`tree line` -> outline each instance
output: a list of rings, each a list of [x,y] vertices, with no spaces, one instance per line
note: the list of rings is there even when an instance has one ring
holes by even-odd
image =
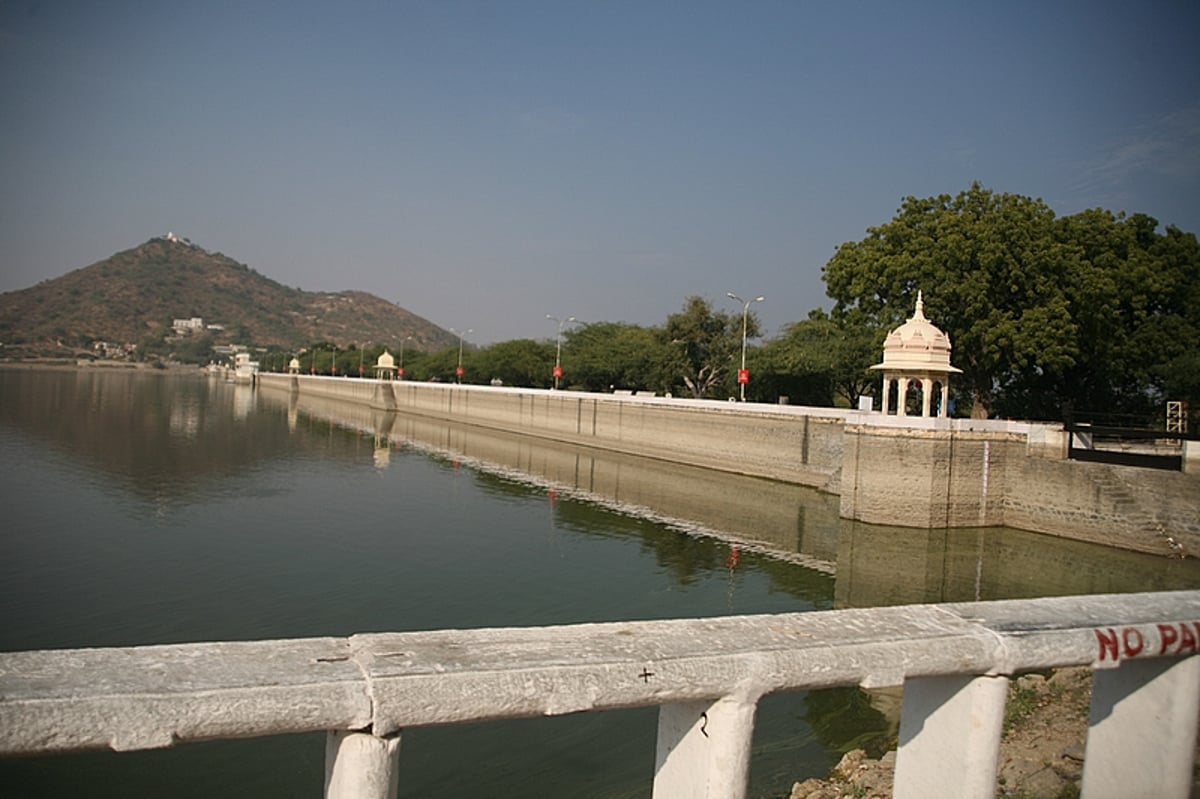
[[[816,309],[772,338],[760,341],[760,322],[751,311],[746,317],[747,400],[774,403],[784,397],[793,404],[856,406],[859,396],[879,394],[879,376],[868,368],[881,360],[883,337],[913,313],[918,290],[923,292],[926,316],[952,339],[952,363],[963,371],[950,385],[959,414],[1051,420],[1093,414],[1160,419],[1166,399],[1184,400],[1200,411],[1200,248],[1196,236],[1142,214],[1129,215],[1096,209],[1059,217],[1040,199],[994,192],[976,184],[955,196],[905,198],[893,219],[869,230],[863,240],[842,244],[822,271],[832,309]],[[626,390],[700,398],[733,398],[739,391],[744,314],[717,308],[706,298],[693,296],[657,327],[605,321],[579,323],[562,331],[560,388],[571,390],[602,391]],[[462,382],[552,388],[558,348],[555,340],[520,339],[461,349]],[[400,342],[341,350],[318,342],[300,354],[301,372],[373,376],[375,360],[386,347],[396,358]],[[458,381],[459,347],[432,352],[404,351],[405,380]],[[265,358],[264,368],[284,370],[292,355],[281,353]]]

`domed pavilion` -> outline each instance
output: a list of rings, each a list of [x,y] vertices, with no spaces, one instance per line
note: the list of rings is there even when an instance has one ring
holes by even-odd
[[[395,379],[396,373],[396,367],[394,358],[386,349],[377,360],[375,367],[376,375],[377,379],[384,380],[391,380]]]
[[[949,375],[962,372],[950,364],[951,344],[949,337],[924,316],[923,294],[919,291],[914,315],[889,333],[883,345],[883,362],[869,368],[883,372],[882,410],[885,414],[908,415],[909,399],[919,405],[921,417],[948,417],[949,395]],[[910,397],[910,391],[915,392],[915,397]]]

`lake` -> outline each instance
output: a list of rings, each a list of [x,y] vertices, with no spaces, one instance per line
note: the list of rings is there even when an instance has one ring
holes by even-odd
[[[7,650],[344,635],[362,632],[533,625],[815,610],[841,607],[1200,587],[1200,564],[1095,547],[1007,529],[923,530],[863,525],[836,518],[837,499],[814,490],[526,439],[443,422],[313,401],[201,377],[137,371],[0,369],[0,483],[5,505],[0,582],[0,647]],[[646,709],[404,731],[400,763],[401,797],[496,796],[648,797],[651,791],[656,714]],[[320,796],[325,737],[312,734],[202,743],[143,753],[87,753],[0,761],[0,793],[6,796]],[[793,781],[824,774],[849,747],[883,748],[895,734],[897,693],[841,689],[770,696],[759,705],[750,796],[786,796]]]

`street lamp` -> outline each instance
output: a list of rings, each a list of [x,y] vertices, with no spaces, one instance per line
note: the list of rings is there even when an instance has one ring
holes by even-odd
[[[410,340],[414,337],[410,335],[400,340],[399,364],[397,372],[397,376],[402,380],[404,377],[404,369],[403,365],[404,357],[404,342]]]
[[[741,357],[741,367],[738,374],[738,382],[740,386],[740,401],[745,402],[745,387],[749,380],[749,373],[746,367],[746,348],[747,334],[748,312],[749,307],[752,302],[762,302],[766,297],[760,296],[748,301],[743,301],[741,297],[731,292],[727,292],[728,297],[740,303],[743,303],[743,327]]]
[[[546,318],[558,323],[556,342],[556,358],[553,373],[555,390],[559,389],[559,382],[563,372],[561,366],[561,351],[562,331],[565,324],[574,323],[578,321],[575,317],[569,317],[563,320],[547,313]]]
[[[474,332],[473,329],[468,329],[463,332],[458,331],[453,328],[449,328],[452,333],[456,333],[459,337],[458,365],[456,370],[457,382],[461,384],[464,371],[462,364],[463,342],[464,335]]]

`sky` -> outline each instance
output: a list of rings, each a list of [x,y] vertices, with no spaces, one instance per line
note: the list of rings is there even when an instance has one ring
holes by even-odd
[[[820,274],[838,246],[893,218],[904,198],[960,193],[975,181],[992,190],[1042,198],[1060,216],[1098,207],[1153,216],[1164,224],[1200,233],[1200,3],[1073,0],[978,2],[551,0],[397,2],[0,1],[0,292],[27,288],[172,231],[287,285],[310,291],[368,290],[480,345],[514,338],[554,339],[557,318],[659,325],[695,294],[732,313],[742,309],[726,292],[751,300],[768,337],[829,303]]]

